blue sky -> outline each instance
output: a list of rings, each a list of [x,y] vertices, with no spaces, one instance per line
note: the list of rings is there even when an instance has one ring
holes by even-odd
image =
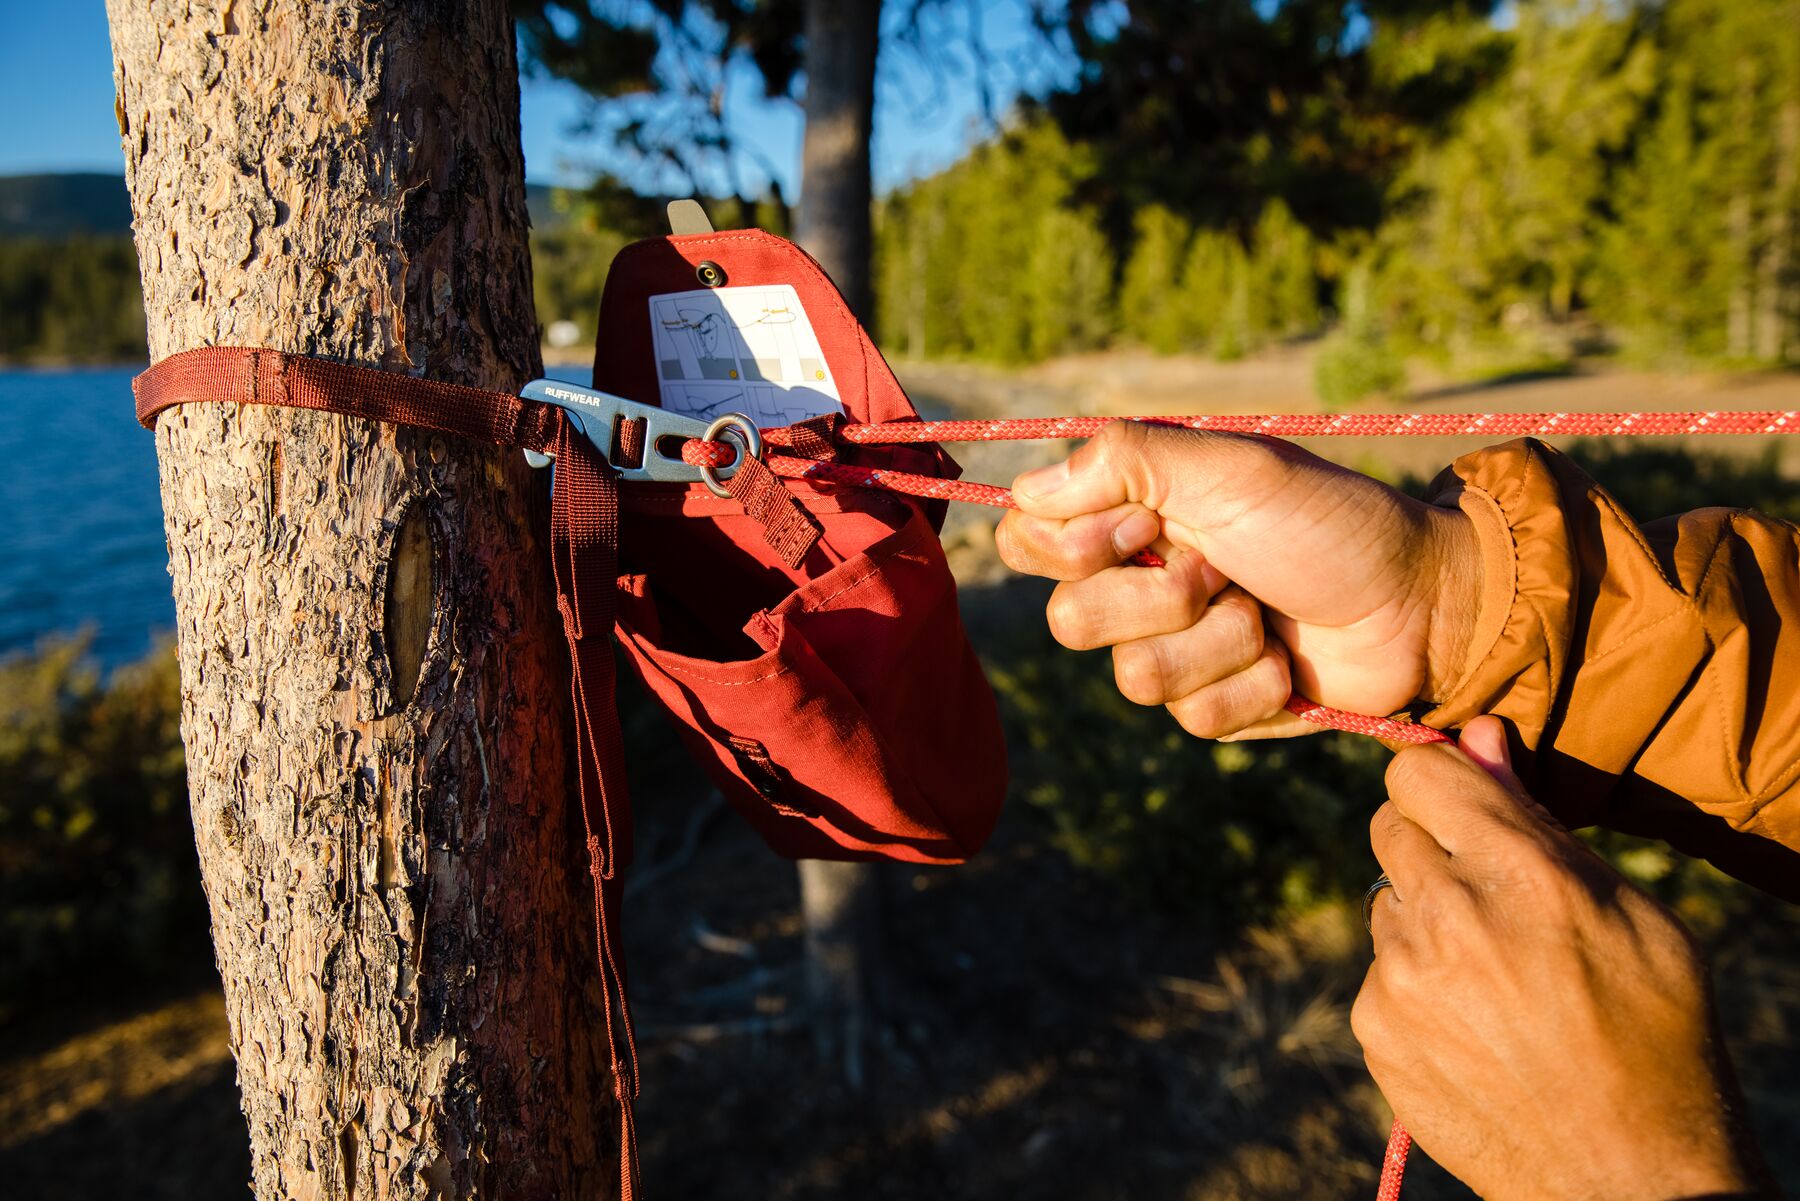
[[[1072,68],[1067,56],[1040,45],[1026,29],[1024,0],[985,0],[947,6],[929,54],[886,42],[879,78],[874,153],[877,188],[884,190],[954,162],[972,141],[988,131],[978,85],[965,52],[968,13],[979,11],[993,106],[1002,113],[1022,91],[1035,93],[1067,79]],[[110,52],[103,5],[97,0],[0,0],[0,114],[0,174],[70,170],[122,171],[113,107]],[[522,95],[522,121],[528,179],[544,183],[580,183],[604,160],[605,150],[596,138],[574,130],[589,109],[579,91],[554,80],[525,79]],[[749,192],[761,191],[760,183],[773,176],[791,198],[797,195],[801,118],[795,104],[762,100],[753,70],[744,67],[729,78],[726,111],[734,136],[745,146],[735,165]],[[667,184],[638,171],[639,186]]]

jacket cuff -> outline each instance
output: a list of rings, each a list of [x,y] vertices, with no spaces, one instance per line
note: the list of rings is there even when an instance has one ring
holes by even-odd
[[[1557,637],[1554,631],[1568,631],[1578,575],[1556,483],[1533,442],[1519,440],[1462,456],[1432,483],[1428,503],[1459,509],[1470,518],[1478,538],[1483,569],[1474,627],[1463,669],[1447,696],[1422,721],[1436,728],[1459,727],[1481,714],[1492,713],[1511,721],[1528,751],[1536,749],[1553,714],[1567,658],[1566,637]]]

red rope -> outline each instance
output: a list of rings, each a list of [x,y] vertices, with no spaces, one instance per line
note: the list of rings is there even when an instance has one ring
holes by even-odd
[[[1800,432],[1800,411],[1753,411],[1461,413],[1219,414],[1163,416],[1108,416],[926,421],[842,425],[837,434],[845,442],[862,445],[954,441],[1066,439],[1091,437],[1107,424],[1126,421],[1188,429],[1288,437],[1365,436],[1642,436],[1790,434]],[[763,430],[765,441],[772,445],[789,445],[787,429]]]
[[[1112,422],[1129,421],[1188,429],[1262,434],[1270,436],[1518,436],[1556,434],[1649,436],[1800,433],[1800,411],[1712,412],[1691,411],[1660,413],[1492,413],[1196,415],[1163,417],[1082,417],[925,421],[839,425],[833,433],[841,441],[857,445],[1090,437]],[[1017,508],[1009,488],[832,461],[773,454],[764,463],[775,476],[889,491],[922,498]],[[1286,710],[1315,725],[1416,745],[1451,741],[1444,733],[1415,723],[1336,710],[1296,695],[1287,701]],[[691,440],[683,445],[684,462],[718,468],[731,464],[737,451],[730,443]],[[793,435],[787,427],[762,430],[765,445],[791,446]],[[1143,551],[1130,561],[1139,566],[1162,566],[1162,559]]]
[[[1384,1155],[1376,1201],[1398,1201],[1401,1191],[1405,1167],[1412,1145],[1412,1139],[1397,1118],[1392,1125],[1388,1142]]]

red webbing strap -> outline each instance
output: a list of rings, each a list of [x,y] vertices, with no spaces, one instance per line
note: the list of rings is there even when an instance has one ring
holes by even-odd
[[[761,460],[746,455],[739,461],[737,469],[725,483],[726,489],[750,517],[763,527],[765,541],[789,568],[797,568],[824,534],[821,525],[804,506],[800,505]]]
[[[302,355],[243,347],[205,347],[179,353],[159,361],[132,381],[138,419],[146,428],[154,428],[156,416],[172,406],[192,402],[260,404],[309,409],[428,429],[500,445],[550,451],[563,423],[558,410],[508,393],[468,387]]]
[[[621,1117],[620,1160],[622,1201],[631,1200],[638,1169],[634,1109],[638,1086],[636,1044],[626,995],[618,920],[619,868],[629,855],[630,817],[625,790],[623,744],[614,697],[613,629],[616,612],[618,525],[617,479],[589,443],[557,409],[515,396],[308,357],[250,348],[210,347],[169,356],[133,380],[139,421],[152,429],[158,414],[174,405],[197,402],[282,405],[407,425],[507,446],[518,446],[556,454],[557,468],[552,503],[552,550],[560,613],[571,656],[571,695],[576,727],[579,799],[594,890],[594,916],[610,1068]]]
[[[620,1154],[622,1201],[632,1199],[637,1165],[634,1109],[638,1088],[637,1051],[626,991],[617,912],[620,893],[618,870],[631,842],[630,811],[625,794],[624,747],[614,698],[615,664],[612,641],[616,610],[619,503],[617,479],[586,439],[564,421],[554,448],[557,466],[552,503],[552,543],[558,607],[571,656],[571,696],[576,725],[579,798],[594,889],[594,916],[611,1072],[621,1117]]]

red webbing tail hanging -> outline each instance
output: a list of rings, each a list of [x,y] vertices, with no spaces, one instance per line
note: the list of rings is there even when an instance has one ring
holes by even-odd
[[[630,827],[624,789],[623,746],[613,694],[614,661],[612,648],[618,532],[618,482],[591,445],[558,410],[517,396],[269,350],[210,346],[164,358],[133,381],[138,419],[149,428],[163,409],[190,402],[281,405],[412,426],[495,444],[555,453],[558,463],[552,503],[552,545],[559,609],[570,651],[580,804],[593,883],[597,960],[600,968],[609,1064],[620,1112],[620,1191],[624,1201],[632,1199],[637,1173],[634,1103],[638,1088],[636,1049],[619,944],[619,867],[628,854]]]
[[[638,1091],[637,1053],[619,945],[620,860],[631,839],[630,812],[624,793],[624,748],[614,697],[615,665],[612,641],[616,606],[619,502],[616,479],[584,437],[563,422],[555,446],[557,470],[552,499],[552,543],[558,605],[571,658],[571,696],[576,725],[578,794],[593,884],[597,958],[601,969],[605,1028],[614,1091],[620,1108],[621,1201],[631,1201],[636,1176],[635,1101]]]

